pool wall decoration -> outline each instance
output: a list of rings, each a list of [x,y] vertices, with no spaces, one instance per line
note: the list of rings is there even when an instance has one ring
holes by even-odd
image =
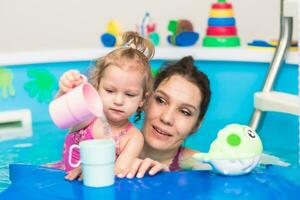
[[[27,72],[28,77],[32,79],[25,83],[24,88],[27,92],[30,97],[35,98],[36,98],[38,102],[43,103],[49,103],[57,90],[58,86],[57,80],[55,76],[47,70],[43,69],[29,69]]]
[[[14,76],[12,70],[5,68],[0,66],[0,86],[1,94],[0,99],[8,98],[10,96],[14,96],[15,94],[15,90],[13,86],[13,80]]]

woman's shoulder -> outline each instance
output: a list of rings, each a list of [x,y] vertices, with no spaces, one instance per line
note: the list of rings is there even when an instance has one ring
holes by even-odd
[[[195,153],[199,153],[200,152],[186,147],[181,146],[183,147],[181,147],[182,151],[181,149],[182,153],[182,156],[188,157],[192,157]]]
[[[211,169],[210,165],[205,163],[200,162],[193,158],[194,154],[198,153],[200,152],[186,147],[182,147],[182,150],[180,162],[180,167],[183,169],[201,170],[207,170]]]
[[[181,159],[179,160],[189,160],[193,159],[194,154],[199,153],[199,151],[194,150],[187,147],[182,146],[181,148],[180,157]]]

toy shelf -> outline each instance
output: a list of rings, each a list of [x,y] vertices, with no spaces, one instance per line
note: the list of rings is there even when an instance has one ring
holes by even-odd
[[[164,47],[156,47],[156,50],[154,59],[158,60],[174,60],[189,55],[193,56],[195,60],[229,61],[254,62],[271,62],[274,52],[274,51],[268,49],[266,50],[262,50],[252,49],[245,47],[218,48],[204,47],[175,47],[168,46]],[[114,48],[109,48],[99,47],[101,48],[86,49],[64,50],[52,50],[46,51],[26,52],[22,52],[0,53],[0,66],[4,66],[24,64],[45,63],[59,62],[80,61],[93,60],[110,52]],[[286,59],[286,63],[291,64],[299,64],[297,52],[289,52]]]

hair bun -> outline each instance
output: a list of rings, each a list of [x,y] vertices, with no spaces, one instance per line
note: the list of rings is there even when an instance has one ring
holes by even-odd
[[[132,31],[127,31],[129,32],[125,32],[122,37],[124,47],[130,47],[139,51],[146,56],[149,61],[154,55],[154,45],[148,40],[142,37],[136,32]]]
[[[187,56],[185,57],[184,57],[180,60],[178,62],[179,64],[185,67],[194,66],[194,60],[192,56]]]

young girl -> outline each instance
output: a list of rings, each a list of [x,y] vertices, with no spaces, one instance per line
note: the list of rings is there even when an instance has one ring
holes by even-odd
[[[97,60],[95,65],[90,74],[89,80],[94,87],[98,90],[103,103],[103,110],[111,129],[111,133],[116,145],[116,154],[115,173],[120,174],[125,173],[131,166],[134,159],[137,158],[143,146],[143,137],[139,130],[129,122],[128,118],[136,112],[135,120],[139,120],[145,100],[150,91],[151,85],[151,73],[149,64],[149,60],[154,56],[154,48],[151,42],[141,37],[136,32],[128,32],[123,35],[124,46],[112,51],[105,56]],[[103,124],[100,119],[96,118],[80,124],[72,128],[70,132],[66,137],[64,146],[62,168],[68,172],[67,178],[73,175],[69,173],[73,168],[68,161],[70,152],[72,157],[71,162],[76,162],[80,159],[79,150],[73,149],[72,153],[68,150],[72,144],[77,144],[81,141],[91,139],[101,139],[107,136],[103,128]],[[62,95],[83,82],[82,76],[77,70],[71,70],[64,73],[60,79],[58,96]]]

